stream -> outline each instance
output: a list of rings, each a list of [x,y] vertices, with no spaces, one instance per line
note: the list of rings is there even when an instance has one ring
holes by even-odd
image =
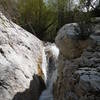
[[[53,89],[53,84],[55,81],[57,77],[57,73],[56,64],[59,54],[59,50],[56,46],[55,44],[51,44],[53,45],[49,45],[45,47],[45,52],[46,54],[44,58],[47,58],[45,59],[47,60],[42,62],[46,62],[42,65],[46,64],[47,66],[48,67],[44,67],[47,69],[44,71],[48,71],[44,73],[46,73],[47,78],[46,76],[46,88],[47,86],[46,90],[43,91],[41,95],[39,100],[53,100],[53,91],[52,93]]]

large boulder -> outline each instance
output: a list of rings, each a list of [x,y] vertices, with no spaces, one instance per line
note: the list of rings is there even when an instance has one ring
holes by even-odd
[[[43,44],[40,40],[31,34],[9,20],[0,12],[0,100],[38,100],[42,90],[45,88],[44,79],[46,79],[46,75],[45,66],[43,63],[45,63],[45,56]]]
[[[70,59],[78,57],[82,54],[84,47],[85,49],[88,45],[88,40],[84,40],[86,41],[79,39],[79,36],[81,32],[79,25],[76,23],[70,23],[72,24],[67,24],[62,27],[59,31],[57,36],[55,40],[56,44],[59,48],[61,53],[68,59]]]

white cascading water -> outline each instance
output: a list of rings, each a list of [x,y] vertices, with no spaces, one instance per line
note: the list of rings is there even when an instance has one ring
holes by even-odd
[[[59,54],[59,50],[54,43],[53,45],[52,45],[48,46],[45,48],[45,52],[48,51],[49,53],[49,55],[47,55],[48,56],[48,57],[46,57],[46,55],[44,54],[45,55],[43,59],[45,60],[45,61],[42,61],[45,62],[46,61],[47,62],[45,63],[42,65],[46,66],[48,67],[43,67],[43,69],[44,73],[46,77],[45,81],[46,80],[47,89],[43,91],[41,95],[39,100],[53,100],[53,92],[52,94],[53,88],[53,84],[55,81],[57,77],[57,70],[56,69],[52,72],[50,74],[50,71],[47,70],[50,68],[47,68],[51,66],[48,65],[47,64],[48,61],[47,61],[48,59],[47,60],[45,59],[49,57],[51,56],[53,57],[55,63],[55,61],[57,61]],[[52,74],[51,77],[47,75]],[[56,66],[55,64],[54,66]],[[45,64],[47,65],[45,65],[44,64]],[[45,70],[45,68],[46,68],[46,69]],[[45,71],[46,71],[46,72],[45,73]],[[48,72],[49,72],[49,73],[48,73]]]
[[[47,80],[47,66],[48,64],[47,63],[45,51],[45,47],[44,46],[43,51],[42,55],[43,53],[42,58],[42,69],[44,76],[45,84]]]
[[[57,77],[57,71],[56,69],[53,73],[52,77],[48,86],[46,90],[43,91],[41,95],[39,100],[53,100],[53,92],[52,94],[53,88],[53,81],[54,83]]]

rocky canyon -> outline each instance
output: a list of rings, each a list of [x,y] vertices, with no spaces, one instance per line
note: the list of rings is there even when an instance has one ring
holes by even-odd
[[[10,20],[6,18],[2,12],[0,12],[0,100],[100,100],[100,17],[96,18],[91,21],[93,29],[93,33],[87,38],[83,40],[79,38],[79,35],[81,31],[79,24],[75,23],[66,24],[59,30],[57,35],[55,39],[55,43],[48,43],[50,42],[44,43],[44,42],[14,23]]]

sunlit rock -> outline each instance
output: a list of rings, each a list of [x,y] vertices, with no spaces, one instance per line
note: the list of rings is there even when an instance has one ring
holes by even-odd
[[[45,61],[46,57],[44,53],[44,49],[43,44],[40,40],[31,34],[9,20],[0,12],[0,100],[38,100],[39,97],[42,91],[43,90],[45,89],[45,85],[44,80],[46,79],[46,75],[45,66],[46,68]]]

